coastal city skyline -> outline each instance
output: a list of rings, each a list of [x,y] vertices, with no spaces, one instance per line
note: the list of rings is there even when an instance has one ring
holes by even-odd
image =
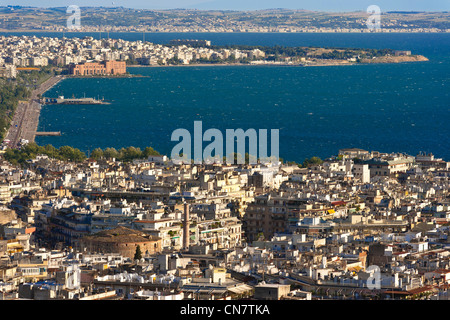
[[[334,316],[347,314],[346,303],[352,300],[352,306],[373,305],[365,311],[400,317],[415,311],[410,304],[397,307],[394,302],[409,302],[416,307],[423,300],[448,304],[450,292],[450,87],[450,15],[447,1],[289,1],[272,2],[183,0],[161,1],[39,1],[17,0],[0,6],[0,304],[16,301],[48,301],[51,307],[67,301],[109,301],[125,310],[127,302],[144,301],[146,307],[139,314],[162,312],[166,317],[286,317],[301,310],[329,311]],[[101,317],[116,309],[96,308]]]
[[[112,32],[172,33],[320,33],[371,33],[375,32],[390,33],[404,32],[408,33],[425,32],[429,33],[450,32],[449,19],[450,11],[387,11],[378,5],[370,5],[357,11],[314,11],[291,9],[270,9],[247,11],[204,10],[190,9],[142,9],[122,7],[95,7],[70,4],[66,7],[48,7],[8,6],[0,7],[0,31],[10,31],[35,32],[39,30],[47,32],[98,32],[106,35]]]

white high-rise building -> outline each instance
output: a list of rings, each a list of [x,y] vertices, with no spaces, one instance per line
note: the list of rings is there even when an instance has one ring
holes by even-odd
[[[363,183],[369,183],[370,181],[370,174],[369,165],[367,164],[354,164],[353,167],[353,174],[355,178],[360,180]]]

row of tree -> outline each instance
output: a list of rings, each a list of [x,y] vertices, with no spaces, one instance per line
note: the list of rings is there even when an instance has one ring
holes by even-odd
[[[4,155],[5,159],[15,165],[23,165],[29,160],[35,159],[39,155],[46,155],[51,158],[66,161],[81,162],[87,159],[88,157],[85,153],[78,149],[68,146],[61,146],[60,148],[56,148],[52,145],[40,146],[33,142],[26,145],[20,149],[7,149]],[[89,156],[89,158],[96,160],[104,158],[108,159],[115,158],[120,161],[127,162],[137,159],[141,159],[146,158],[152,155],[159,155],[159,153],[149,146],[143,150],[133,147],[129,147],[118,150],[111,148],[107,148],[103,150],[99,148],[95,149]]]
[[[235,50],[253,50],[258,49],[262,51],[267,55],[284,56],[294,57],[299,56],[306,56],[309,50],[305,47],[292,47],[276,45],[272,46],[250,45],[237,45],[233,44],[235,45],[211,46],[212,49],[218,50],[222,49]]]
[[[300,168],[308,168],[313,166],[320,165],[323,163],[323,160],[318,157],[314,156],[310,158],[306,158],[303,162],[304,163],[299,163],[291,161],[287,161],[286,163],[290,165],[295,165],[299,167]],[[281,158],[280,161],[282,161]]]
[[[142,159],[147,158],[150,156],[156,156],[161,154],[151,147],[146,147],[143,151],[139,148],[133,147],[131,146],[126,148],[122,148],[118,150],[114,148],[108,148],[104,149],[98,148],[94,149],[88,157],[92,159],[97,160],[104,158],[109,159],[114,158],[120,161],[126,162],[131,161],[135,159]]]
[[[58,149],[51,145],[40,146],[35,143],[30,143],[19,149],[7,149],[4,155],[5,159],[14,165],[23,165],[29,160],[35,159],[39,155],[46,155],[51,158],[56,159],[67,161],[81,162],[85,160],[86,156],[83,152],[78,149],[68,146],[63,146]]]
[[[157,156],[161,154],[151,147],[147,147],[143,150],[131,146],[126,148],[122,148],[118,150],[114,148],[107,148],[103,149],[99,148],[94,149],[89,155],[87,155],[79,149],[68,146],[63,146],[59,148],[56,148],[52,145],[40,146],[33,142],[26,145],[20,149],[7,149],[4,155],[4,158],[11,163],[15,165],[23,165],[29,160],[35,159],[39,155],[46,155],[51,158],[65,161],[82,162],[88,158],[95,160],[106,159],[110,159],[114,158],[119,161],[125,162],[129,162],[136,159],[145,159],[151,156]],[[295,165],[305,168],[324,163],[319,157],[312,157],[304,160],[302,164],[292,162],[288,162],[288,164]],[[237,163],[240,155],[236,153],[234,155],[234,162]],[[249,156],[247,152],[245,155],[245,162],[249,163]],[[224,162],[226,162],[226,158],[224,157]]]

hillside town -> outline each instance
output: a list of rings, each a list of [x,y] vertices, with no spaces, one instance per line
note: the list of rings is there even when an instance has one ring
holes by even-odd
[[[0,175],[0,293],[3,300],[29,299],[34,300],[251,300],[418,299],[447,300],[450,281],[450,245],[448,237],[450,224],[450,163],[429,154],[408,155],[397,153],[386,153],[351,148],[339,150],[336,156],[304,165],[281,163],[246,165],[216,164],[206,165],[176,164],[165,156],[152,156],[127,162],[105,157],[77,162],[57,160],[40,154],[20,167],[2,159]]]
[[[428,12],[404,11],[385,11],[384,7],[379,8],[380,12],[380,27],[373,31],[367,27],[367,22],[372,14],[367,5],[361,4],[360,10],[349,12],[335,12],[287,9],[280,8],[276,9],[248,10],[241,11],[233,10],[218,10],[174,9],[160,10],[138,9],[119,7],[76,7],[48,8],[13,6],[0,6],[0,28],[4,30],[21,30],[51,32],[77,31],[82,32],[113,32],[190,33],[328,33],[368,33],[372,32],[393,33],[425,33],[450,32],[448,11],[432,11]],[[75,28],[69,28],[66,23],[78,9],[80,16],[80,24]]]

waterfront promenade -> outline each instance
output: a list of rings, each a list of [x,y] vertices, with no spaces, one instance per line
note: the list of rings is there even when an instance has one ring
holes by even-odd
[[[33,90],[31,96],[28,101],[20,101],[17,108],[5,139],[9,140],[8,146],[11,148],[19,148],[21,139],[27,140],[30,142],[34,142],[38,126],[41,107],[39,100],[39,95],[41,95],[64,78],[63,76],[59,75],[50,78]]]

